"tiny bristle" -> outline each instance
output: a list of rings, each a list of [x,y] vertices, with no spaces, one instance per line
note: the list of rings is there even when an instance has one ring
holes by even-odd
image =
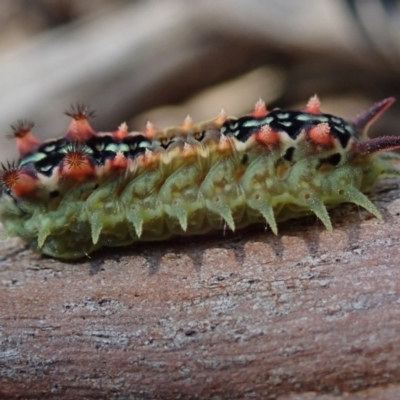
[[[34,126],[34,122],[30,120],[24,119],[23,120],[19,120],[14,124],[10,125],[12,132],[11,134],[7,134],[6,137],[10,139],[17,138],[22,138],[29,134],[32,129]]]
[[[95,111],[90,109],[90,107],[82,103],[78,103],[70,106],[70,109],[65,111],[65,115],[69,116],[75,120],[79,120],[86,119],[94,118],[96,115]]]

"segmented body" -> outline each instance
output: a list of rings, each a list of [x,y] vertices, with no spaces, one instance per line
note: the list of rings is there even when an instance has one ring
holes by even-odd
[[[321,113],[318,99],[314,96],[303,111],[283,110],[267,111],[263,103],[258,102],[253,113],[238,119],[226,117],[224,112],[214,120],[196,125],[188,118],[181,127],[159,130],[150,124],[144,133],[129,133],[124,123],[115,133],[95,133],[88,123],[90,113],[83,106],[72,110],[73,121],[65,137],[41,143],[30,133],[31,126],[21,123],[13,129],[21,156],[17,164],[2,169],[1,180],[3,189],[0,204],[0,215],[8,234],[20,236],[37,251],[59,258],[79,258],[103,246],[123,246],[142,240],[162,240],[178,235],[198,235],[227,226],[233,230],[255,223],[267,223],[276,235],[278,222],[314,213],[328,229],[332,229],[327,209],[345,202],[352,202],[362,206],[380,218],[379,212],[363,193],[371,188],[381,176],[398,174],[386,157],[381,157],[380,152],[400,147],[400,138],[392,137],[368,140],[365,129],[395,100],[387,99],[375,105],[351,122],[332,115]]]

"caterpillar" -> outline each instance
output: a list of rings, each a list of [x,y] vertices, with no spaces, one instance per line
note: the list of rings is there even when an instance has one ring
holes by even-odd
[[[395,100],[388,98],[375,104],[350,121],[321,112],[319,97],[313,96],[302,110],[268,110],[262,100],[258,101],[252,113],[239,118],[229,117],[222,111],[215,119],[197,124],[188,116],[182,125],[162,130],[148,123],[144,132],[129,132],[125,122],[115,132],[95,132],[88,122],[94,114],[85,105],[77,105],[65,113],[73,119],[63,137],[42,142],[32,134],[33,122],[21,121],[12,126],[12,135],[16,140],[20,158],[17,162],[1,164],[0,181],[0,218],[8,235],[19,236],[29,244],[33,250],[56,258],[73,259],[82,257],[104,246],[126,246],[138,241],[161,240],[180,235],[199,235],[228,226],[232,231],[256,223],[266,223],[276,235],[278,222],[315,213],[329,231],[333,229],[327,210],[346,202],[355,203],[381,219],[380,213],[375,206],[363,193],[369,191],[383,176],[395,176],[400,174],[392,164],[399,157],[386,151],[400,148],[400,137],[384,137],[369,139],[366,134],[369,127]]]

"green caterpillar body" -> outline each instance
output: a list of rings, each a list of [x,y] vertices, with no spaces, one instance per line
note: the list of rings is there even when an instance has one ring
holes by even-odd
[[[254,223],[266,223],[277,235],[277,223],[313,213],[320,219],[328,230],[333,230],[327,210],[345,202],[359,204],[380,219],[380,213],[363,193],[371,189],[382,176],[399,175],[390,162],[397,156],[382,152],[400,147],[400,138],[394,137],[367,139],[366,128],[395,101],[391,97],[376,104],[350,122],[329,114],[321,113],[318,99],[313,96],[303,111],[279,110],[267,111],[263,102],[258,102],[253,113],[238,119],[228,118],[223,114],[213,120],[195,126],[189,118],[179,127],[161,131],[149,124],[144,133],[128,132],[125,124],[112,133],[95,133],[88,123],[90,113],[85,107],[78,107],[68,114],[74,117],[65,137],[41,143],[31,133],[31,125],[22,122],[13,129],[21,156],[19,162],[2,168],[1,179],[0,217],[8,234],[22,237],[35,251],[59,258],[72,259],[84,256],[104,246],[125,246],[138,241],[162,240],[179,235],[199,235],[228,226],[232,231]]]

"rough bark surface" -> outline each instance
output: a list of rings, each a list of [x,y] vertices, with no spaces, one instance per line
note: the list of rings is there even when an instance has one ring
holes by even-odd
[[[261,229],[244,232],[163,243],[139,244],[129,249],[117,248],[102,252],[80,262],[67,263],[35,255],[15,238],[1,241],[0,280],[0,398],[109,398],[128,399],[211,398],[215,399],[264,398],[294,400],[334,399],[392,399],[400,396],[400,386],[394,384],[400,380],[400,250],[399,246],[400,224],[399,181],[392,180],[381,184],[370,196],[383,213],[384,221],[379,221],[362,210],[347,205],[332,212],[334,231],[329,234],[313,217],[281,225],[279,238]]]

